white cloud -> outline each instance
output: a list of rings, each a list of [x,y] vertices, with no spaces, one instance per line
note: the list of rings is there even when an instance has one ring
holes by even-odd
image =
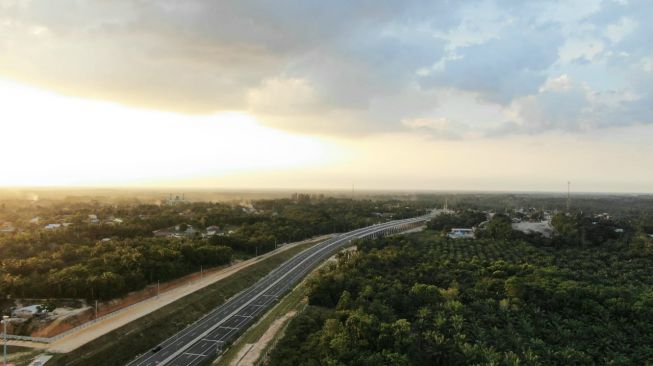
[[[608,25],[603,34],[614,43],[618,43],[635,30],[637,26],[637,22],[630,18],[626,17],[622,17],[618,22],[614,24]]]
[[[597,39],[568,39],[559,50],[560,62],[565,63],[573,62],[577,60],[592,61],[600,54],[604,51],[604,43]]]
[[[444,132],[448,130],[451,126],[451,122],[446,118],[442,117],[436,118],[425,118],[405,119],[401,121],[403,125],[412,128],[426,128],[434,130],[440,132]]]
[[[547,91],[563,91],[571,89],[572,85],[569,77],[566,73],[559,76],[547,79],[544,84],[539,90],[540,93]]]
[[[260,114],[270,114],[274,115],[283,114],[303,114],[316,109],[320,106],[320,101],[315,89],[308,80],[297,78],[293,78],[275,77],[264,81],[260,87],[252,88],[248,93],[248,107],[252,112]]]

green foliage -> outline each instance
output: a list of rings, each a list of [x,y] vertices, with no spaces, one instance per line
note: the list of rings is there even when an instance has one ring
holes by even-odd
[[[512,224],[510,218],[504,215],[500,214],[495,214],[492,218],[482,230],[478,231],[477,236],[482,237],[500,240],[508,240],[514,238],[516,234],[512,228]]]
[[[414,216],[424,211],[425,203],[409,203],[393,200],[355,200],[302,195],[292,199],[261,200],[251,203],[255,210],[251,212],[238,205],[202,202],[182,204],[175,206],[140,204],[119,206],[101,205],[97,202],[61,203],[48,207],[22,207],[13,211],[5,209],[0,212],[0,218],[17,220],[22,214],[26,221],[33,216],[41,216],[41,224],[24,226],[17,234],[0,236],[0,295],[13,297],[112,299],[143,288],[148,284],[174,279],[206,267],[217,266],[229,263],[233,256],[247,257],[273,250],[275,245],[305,239],[316,235],[349,230],[391,218]],[[223,230],[222,234],[203,239],[198,236],[175,238],[153,237],[153,231],[178,226],[176,233],[184,233],[191,226],[198,231],[212,225],[219,225]],[[73,222],[71,226],[54,230],[43,230],[43,222]],[[86,218],[92,213],[102,220],[100,224],[90,224]],[[378,211],[388,214],[388,218],[379,218],[373,214]],[[119,224],[107,219],[121,217]]]
[[[56,308],[57,307],[55,302],[51,300],[47,300],[44,304],[38,306],[37,309],[38,311],[45,312],[51,312],[55,310]]]
[[[99,242],[92,246],[81,246],[63,245],[56,251],[25,259],[4,259],[3,264],[4,275],[0,284],[0,292],[26,297],[109,299],[123,295],[130,291],[142,288],[148,283],[172,279],[194,271],[201,265],[215,266],[227,263],[231,260],[232,250],[227,247],[204,244],[198,242],[159,238],[114,240],[109,242]]]
[[[599,245],[608,241],[619,239],[621,235],[615,231],[618,228],[625,229],[630,233],[632,230],[627,223],[618,224],[610,220],[602,219],[593,219],[588,216],[581,214],[569,214],[559,213],[553,216],[551,223],[559,234],[556,243],[560,245],[584,246]]]
[[[473,210],[462,210],[462,211],[455,213],[442,214],[435,217],[428,222],[427,227],[432,230],[448,232],[453,228],[470,228],[478,225],[482,222],[486,220],[486,214]]]
[[[309,306],[307,311],[292,321],[285,336],[272,353],[270,365],[584,365],[591,364],[646,365],[653,359],[653,280],[649,273],[653,263],[651,240],[643,236],[632,242],[608,242],[591,248],[571,247],[540,247],[521,241],[482,239],[471,241],[448,241],[428,231],[420,234],[359,243],[357,254],[340,257],[339,262],[325,268],[309,282]]]

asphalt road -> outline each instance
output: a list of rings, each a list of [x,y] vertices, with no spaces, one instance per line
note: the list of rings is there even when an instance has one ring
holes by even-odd
[[[260,315],[268,309],[283,295],[295,286],[307,274],[314,268],[353,240],[401,230],[430,219],[431,214],[414,218],[389,222],[355,230],[329,239],[299,253],[278,267],[249,288],[233,297],[198,320],[152,349],[133,360],[126,366],[143,366],[166,365],[182,366],[201,365],[217,357],[228,342],[234,341]]]

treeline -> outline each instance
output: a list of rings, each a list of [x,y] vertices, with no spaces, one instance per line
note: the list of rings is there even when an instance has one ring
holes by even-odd
[[[173,279],[199,270],[201,266],[215,266],[229,263],[232,256],[232,249],[228,247],[212,245],[208,243],[162,238],[143,238],[100,242],[87,246],[64,244],[25,259],[6,259],[2,261],[2,275],[0,283],[0,293],[14,297],[43,298],[81,298],[106,300],[122,296],[131,291],[142,289],[148,284]]]
[[[488,214],[475,210],[467,209],[460,211],[438,215],[427,223],[427,228],[445,234],[453,228],[476,228],[475,234],[477,238],[483,238],[503,240],[523,240],[543,246],[553,246],[557,247],[572,246],[588,247],[618,241],[627,243],[638,234],[645,235],[650,232],[648,227],[639,227],[632,222],[639,222],[639,220],[614,219],[601,216],[594,216],[582,213],[565,213],[561,212],[554,214],[551,220],[551,226],[554,230],[552,237],[546,237],[538,233],[523,233],[512,228],[512,217],[506,214],[493,214],[491,218],[487,219]],[[518,214],[512,216],[520,218]]]
[[[205,267],[221,265],[229,262],[233,256],[244,258],[272,250],[279,244],[302,240],[316,235],[345,231],[393,218],[414,216],[425,212],[428,203],[409,203],[393,200],[378,201],[341,199],[324,197],[299,196],[295,199],[262,200],[243,205],[204,202],[190,203],[173,206],[163,206],[148,204],[124,205],[102,205],[96,202],[63,203],[34,209],[42,217],[39,225],[29,225],[19,232],[0,236],[0,297],[111,299],[142,288],[149,284],[176,278]],[[193,226],[197,231],[196,235],[183,238],[153,238],[153,230],[176,226]],[[221,227],[221,235],[204,238],[199,233],[212,224]],[[53,230],[43,230],[44,224],[54,222],[69,222],[73,225]],[[88,215],[96,215],[101,223],[91,225]],[[112,218],[119,218],[120,222],[112,222]]]
[[[360,242],[356,254],[341,255],[338,262],[323,270],[309,282],[309,308],[293,320],[271,356],[269,365],[625,365],[647,365],[653,360],[653,280],[649,273],[653,265],[653,242],[642,235],[630,243],[613,242],[588,248],[574,247],[557,248],[536,246],[522,241],[484,239],[472,241],[447,239],[427,231],[409,236]]]

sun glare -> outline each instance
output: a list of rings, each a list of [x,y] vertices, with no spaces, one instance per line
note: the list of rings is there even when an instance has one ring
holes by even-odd
[[[197,176],[215,176],[265,169],[295,168],[328,163],[334,158],[333,148],[329,143],[318,138],[295,135],[261,126],[254,116],[237,112],[223,113],[210,116],[190,116],[132,108],[110,103],[66,97],[6,81],[0,81],[1,119],[2,142],[0,152],[3,162],[3,172],[0,176],[0,185],[95,185],[118,184],[132,185]]]

